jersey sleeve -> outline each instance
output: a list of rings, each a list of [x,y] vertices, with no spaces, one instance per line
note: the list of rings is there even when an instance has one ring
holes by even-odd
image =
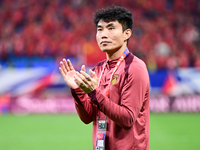
[[[83,122],[87,124],[93,121],[93,118],[94,112],[96,116],[96,108],[97,106],[93,103],[87,93],[86,95],[81,89],[82,88],[78,88],[76,89],[71,89],[71,93],[74,99],[75,103],[75,107],[80,118]],[[97,73],[98,73],[100,68],[99,66],[101,66],[105,61],[105,60],[101,62],[100,62],[95,66],[91,69],[94,71]]]
[[[75,103],[75,107],[80,118],[85,124],[87,124],[93,121],[93,105],[94,105],[91,101],[87,94],[86,94],[79,88],[75,89],[71,89],[71,93],[74,99]]]
[[[148,90],[148,85],[149,81],[148,74],[146,69],[143,65],[137,64],[136,65],[132,65],[129,70],[129,74],[127,79],[124,82],[120,95],[121,99],[120,98],[121,103],[120,105],[115,103],[104,95],[105,94],[102,94],[100,90],[96,89],[96,90],[89,93],[89,95],[91,99],[99,108],[103,113],[117,124],[123,128],[126,129],[132,127],[139,113],[142,108],[143,103],[145,99],[145,95]]]

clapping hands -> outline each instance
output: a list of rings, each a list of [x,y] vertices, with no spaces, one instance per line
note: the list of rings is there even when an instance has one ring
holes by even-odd
[[[90,75],[87,74],[85,69],[85,65],[82,65],[80,73],[76,71],[75,70],[73,66],[70,61],[71,60],[67,60],[63,59],[60,63],[60,65],[59,69],[65,81],[70,88],[75,89],[79,87],[87,94],[96,89],[98,85],[98,79],[95,72],[91,70],[90,71]]]

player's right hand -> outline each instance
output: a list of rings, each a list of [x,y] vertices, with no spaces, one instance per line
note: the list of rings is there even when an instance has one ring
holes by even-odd
[[[66,61],[66,59],[63,59],[60,63],[60,65],[59,69],[65,81],[70,88],[74,89],[78,88],[78,85],[75,83],[74,78],[75,73],[76,75],[76,70],[75,72],[74,68],[69,59]]]

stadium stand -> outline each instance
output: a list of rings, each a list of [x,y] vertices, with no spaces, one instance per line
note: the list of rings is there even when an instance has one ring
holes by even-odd
[[[189,67],[200,67],[200,38],[199,34],[200,28],[200,0],[136,0],[132,1],[128,0],[103,0],[99,1],[85,0],[37,0],[0,0],[0,62],[2,66],[11,67],[33,67],[43,65],[47,66],[59,61],[64,57],[70,57],[78,61],[82,61],[92,66],[98,60],[93,58],[99,50],[95,44],[95,27],[92,18],[92,14],[96,9],[113,4],[127,7],[134,15],[134,21],[133,34],[129,42],[129,48],[131,52],[143,59],[146,63],[149,70],[166,69],[174,69],[180,67],[186,68]],[[79,55],[84,56],[82,59]]]

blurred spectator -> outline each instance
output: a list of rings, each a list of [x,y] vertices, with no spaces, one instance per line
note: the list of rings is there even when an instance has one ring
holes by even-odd
[[[74,58],[78,64],[82,64],[83,61],[88,65],[92,65],[103,58],[102,53],[96,54],[99,50],[94,42],[95,36],[95,26],[91,17],[91,14],[98,8],[113,4],[127,7],[134,15],[134,20],[133,35],[129,42],[129,50],[146,62],[149,70],[163,69],[167,68],[172,69],[179,67],[200,67],[200,37],[199,33],[200,29],[200,0],[137,0],[133,1],[127,0],[103,0],[99,1],[85,0],[70,0],[66,1],[62,0],[14,0],[0,0],[0,62],[9,65],[15,60],[26,57],[30,60],[35,57],[43,59],[50,58],[55,61],[59,61],[63,57]]]

